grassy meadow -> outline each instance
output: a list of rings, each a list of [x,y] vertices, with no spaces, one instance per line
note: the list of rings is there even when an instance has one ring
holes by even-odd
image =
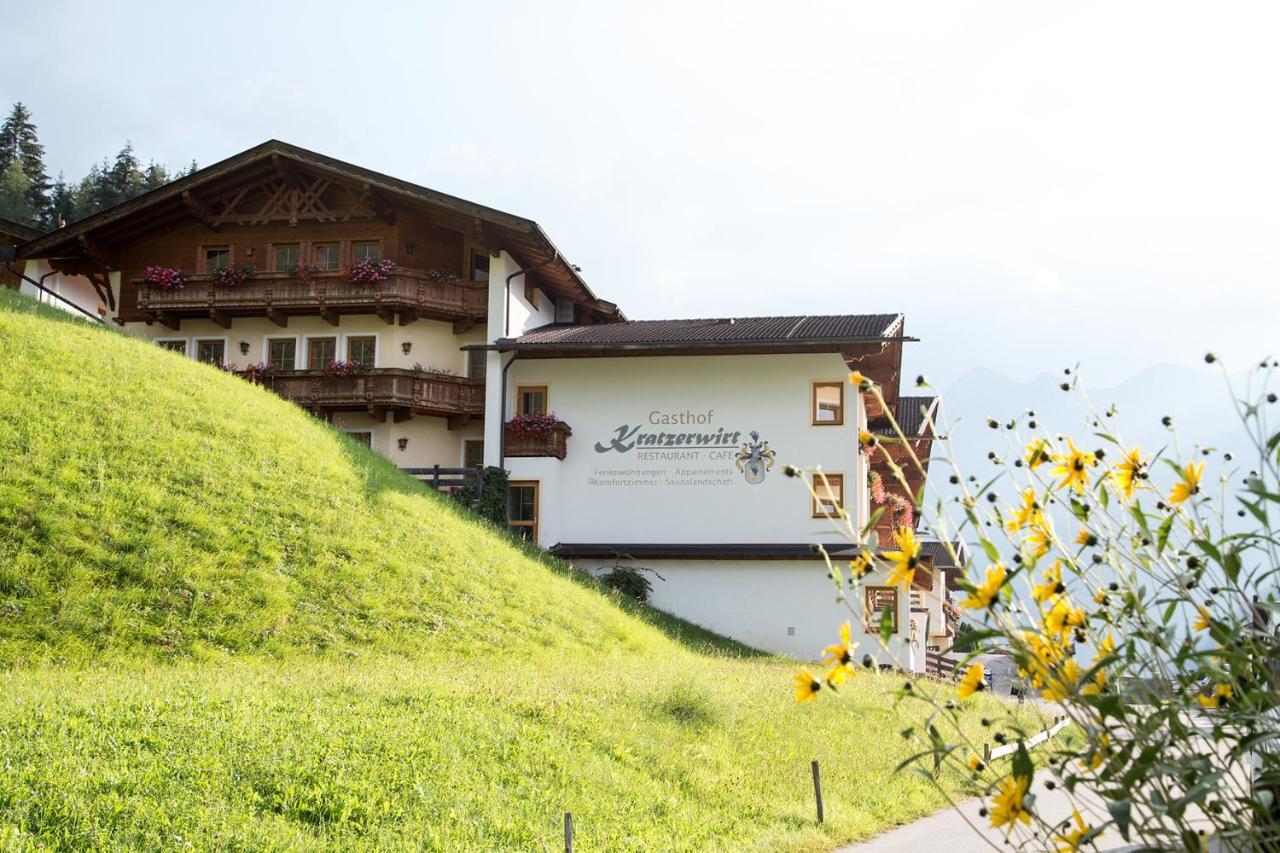
[[[312,849],[316,848],[559,849],[563,811],[574,812],[580,850],[730,849],[823,850],[921,816],[945,803],[928,780],[892,769],[909,754],[893,699],[902,677],[865,673],[838,695],[800,706],[789,693],[795,662],[763,655],[612,595],[591,580],[492,529],[290,404],[239,379],[111,331],[89,327],[0,289],[0,768],[0,849]],[[828,822],[815,824],[809,761],[822,761]],[[981,695],[967,703],[962,725],[975,731],[997,701]],[[963,793],[967,782],[947,771],[942,786]]]

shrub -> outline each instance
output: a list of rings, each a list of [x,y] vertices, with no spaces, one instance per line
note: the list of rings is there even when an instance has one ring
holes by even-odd
[[[967,737],[945,740],[935,722],[958,720],[956,705],[920,683],[900,694],[909,707],[925,706],[930,723],[906,729],[918,742],[917,770],[928,773],[947,763],[970,775],[988,798],[986,815],[1016,847],[1041,849],[1049,837],[1063,849],[1076,849],[1111,828],[1143,849],[1202,849],[1207,835],[1216,835],[1224,849],[1276,849],[1280,842],[1280,723],[1280,641],[1277,578],[1280,573],[1280,431],[1267,422],[1278,396],[1266,390],[1280,362],[1263,362],[1246,387],[1264,390],[1233,403],[1253,446],[1252,459],[1236,465],[1232,454],[1196,447],[1184,454],[1168,417],[1169,445],[1149,454],[1121,441],[1112,411],[1096,412],[1084,397],[1086,431],[1073,439],[1036,423],[1033,414],[988,422],[1007,436],[1007,444],[990,455],[1003,472],[975,493],[947,453],[958,495],[937,495],[926,521],[947,548],[959,536],[978,544],[964,568],[962,606],[981,621],[957,638],[956,651],[975,654],[998,645],[1007,648],[1028,691],[1058,705],[1083,736],[1059,744],[1043,774],[1069,794],[1075,814],[1041,814],[1030,787],[1037,772],[1025,747],[1019,747],[1010,764],[983,763],[981,745]],[[920,548],[902,529],[893,549],[874,558],[902,575]],[[981,687],[982,667],[972,663],[961,683],[961,698]],[[875,534],[845,526],[843,533],[875,555]],[[846,674],[837,657],[825,680],[838,683]],[[823,682],[802,674],[806,688],[801,698],[810,698]],[[904,486],[903,472],[881,447],[885,462]],[[845,598],[842,568],[827,562]],[[855,373],[863,388],[880,398],[880,390]],[[922,462],[911,454],[908,465],[922,473]],[[1021,739],[1031,734],[1006,721]]]
[[[457,490],[454,495],[465,506],[472,509],[479,515],[495,525],[506,528],[508,520],[509,477],[504,469],[494,466],[489,466],[482,469],[483,488],[481,497],[477,501],[475,488],[469,484]]]
[[[644,603],[648,601],[652,591],[652,584],[642,573],[652,571],[647,568],[616,564],[608,568],[604,574],[599,575],[599,579],[609,587],[638,601]]]

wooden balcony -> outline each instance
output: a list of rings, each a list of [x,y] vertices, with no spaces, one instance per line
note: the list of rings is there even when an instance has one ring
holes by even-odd
[[[375,418],[384,419],[389,412],[398,423],[419,415],[448,417],[450,429],[460,428],[484,413],[484,385],[482,381],[453,375],[394,368],[364,369],[351,376],[338,377],[328,376],[322,371],[287,371],[274,373],[263,382],[264,386],[285,398],[322,416],[339,411],[366,411]]]
[[[515,430],[509,421],[504,426],[504,455],[508,457],[555,457],[564,461],[567,451],[567,440],[573,431],[567,424],[559,423],[546,432],[531,434]]]
[[[487,313],[488,284],[474,281],[439,282],[431,280],[425,272],[396,267],[388,279],[374,283],[347,282],[337,271],[318,273],[314,280],[303,284],[287,273],[263,272],[239,286],[214,285],[209,275],[189,275],[184,288],[165,289],[135,277],[131,281],[137,286],[137,306],[148,322],[156,321],[177,330],[183,318],[208,318],[229,329],[233,317],[266,317],[282,327],[287,325],[289,316],[318,315],[336,326],[342,314],[376,314],[389,323],[406,325],[420,318],[452,321],[458,334],[484,320]]]

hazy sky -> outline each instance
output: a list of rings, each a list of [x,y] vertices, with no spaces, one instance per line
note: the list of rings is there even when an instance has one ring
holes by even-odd
[[[635,318],[905,311],[908,332],[921,337],[905,368],[947,384],[971,366],[986,365],[1020,379],[1079,360],[1097,382],[1115,382],[1157,362],[1193,363],[1210,346],[1238,364],[1280,349],[1280,50],[1280,8],[1273,4],[1083,3],[511,3],[8,3],[0,97],[28,102],[39,125],[51,169],[75,176],[130,138],[144,159],[209,164],[272,136],[540,221],[596,290]]]

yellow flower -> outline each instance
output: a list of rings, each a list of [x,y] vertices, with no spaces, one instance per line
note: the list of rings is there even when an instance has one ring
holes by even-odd
[[[1196,695],[1197,700],[1204,708],[1209,709],[1222,707],[1228,701],[1233,697],[1233,688],[1228,684],[1217,684],[1212,694],[1208,696],[1201,694]]]
[[[996,795],[993,799],[990,814],[991,825],[996,828],[1005,827],[1006,834],[1017,823],[1030,824],[1030,814],[1025,807],[1024,799],[1028,791],[1030,778],[1022,776],[1015,776],[1000,781]]]
[[[1088,770],[1097,769],[1104,761],[1110,752],[1110,744],[1109,735],[1104,732],[1100,732],[1093,739],[1093,746],[1088,755],[1088,760],[1083,760],[1079,763],[1084,769]]]
[[[1086,616],[1083,610],[1079,608],[1072,608],[1070,602],[1064,597],[1058,597],[1050,609],[1044,613],[1044,622],[1046,633],[1061,640],[1066,638],[1072,629],[1085,626]]]
[[[1086,824],[1078,811],[1073,810],[1073,818],[1076,825],[1055,836],[1055,840],[1062,844],[1058,848],[1058,853],[1074,853],[1080,849],[1083,837],[1091,831],[1091,825]]]
[[[976,772],[980,772],[985,769],[985,765],[981,758],[975,754],[969,757],[967,764],[971,771]]]
[[[1198,463],[1192,462],[1186,465],[1181,474],[1182,480],[1173,486],[1169,495],[1169,503],[1179,505],[1183,503],[1193,495],[1199,493],[1199,483],[1205,467],[1203,462]]]
[[[1038,559],[1049,552],[1052,532],[1047,519],[1042,519],[1040,523],[1035,524],[1031,531],[1024,541],[1029,555],[1032,559]]]
[[[1067,698],[1075,688],[1080,678],[1080,670],[1074,659],[1068,659],[1059,669],[1052,673],[1042,690],[1042,697],[1048,701],[1061,701]]]
[[[850,641],[851,625],[847,619],[839,628],[841,643],[830,645],[824,649],[823,663],[832,667],[826,676],[826,681],[832,684],[841,684],[846,677],[852,677],[856,672],[853,665],[853,653],[857,646]]]
[[[1042,464],[1050,460],[1050,445],[1048,441],[1044,439],[1039,439],[1034,441],[1026,446],[1026,455],[1025,459],[1029,469],[1033,471]]]
[[[1099,668],[1095,672],[1092,678],[1080,688],[1080,694],[1086,696],[1093,695],[1100,695],[1105,690],[1107,682],[1107,676],[1105,670]]]
[[[1092,546],[1097,544],[1097,537],[1086,528],[1082,528],[1075,538],[1075,543],[1082,546]]]
[[[1033,598],[1037,603],[1042,604],[1054,596],[1063,592],[1062,570],[1060,561],[1055,560],[1043,574],[1045,583],[1033,585]]]
[[[870,382],[861,371],[855,370],[850,373],[849,378],[850,384],[856,387],[861,387],[865,384],[869,386]]]
[[[874,563],[872,555],[865,549],[863,549],[849,561],[849,566],[851,577],[858,578],[862,578],[871,573],[874,569]]]
[[[1043,522],[1043,514],[1035,493],[1034,489],[1028,488],[1023,493],[1021,506],[1014,509],[1009,520],[1006,524],[1006,530],[1010,533],[1014,533],[1029,525],[1035,525]]]
[[[1135,447],[1125,455],[1112,471],[1110,475],[1112,482],[1122,495],[1125,500],[1131,499],[1141,479],[1145,479],[1147,463],[1141,458],[1139,448]]]
[[[891,585],[901,584],[904,588],[910,588],[918,562],[918,558],[921,548],[920,544],[916,541],[913,529],[908,527],[899,527],[893,534],[894,541],[897,546],[898,550],[884,553],[884,557],[892,566],[887,582]]]
[[[1002,562],[998,562],[987,569],[985,581],[973,590],[962,603],[962,608],[976,610],[991,607],[998,597],[999,592],[1005,581],[1007,574],[1006,568]]]
[[[861,449],[866,450],[876,445],[877,441],[876,437],[873,434],[866,430],[860,430],[858,434],[858,442]]]
[[[1203,606],[1197,605],[1198,614],[1193,626],[1194,631],[1203,631],[1210,627],[1212,620],[1211,613]]]
[[[822,685],[820,681],[805,667],[792,677],[795,683],[794,691],[797,701],[801,702],[814,700]]]
[[[970,665],[959,684],[957,694],[959,699],[963,700],[969,698],[973,693],[983,690],[985,686],[983,665],[979,663]]]
[[[1115,642],[1112,634],[1109,630],[1098,649],[1099,656],[1104,657],[1109,657],[1115,654]]]
[[[1088,483],[1088,469],[1097,466],[1097,458],[1094,454],[1081,451],[1075,447],[1074,443],[1068,439],[1069,452],[1057,455],[1055,459],[1056,464],[1052,472],[1055,477],[1062,478],[1055,488],[1069,488],[1080,493],[1084,491]]]

